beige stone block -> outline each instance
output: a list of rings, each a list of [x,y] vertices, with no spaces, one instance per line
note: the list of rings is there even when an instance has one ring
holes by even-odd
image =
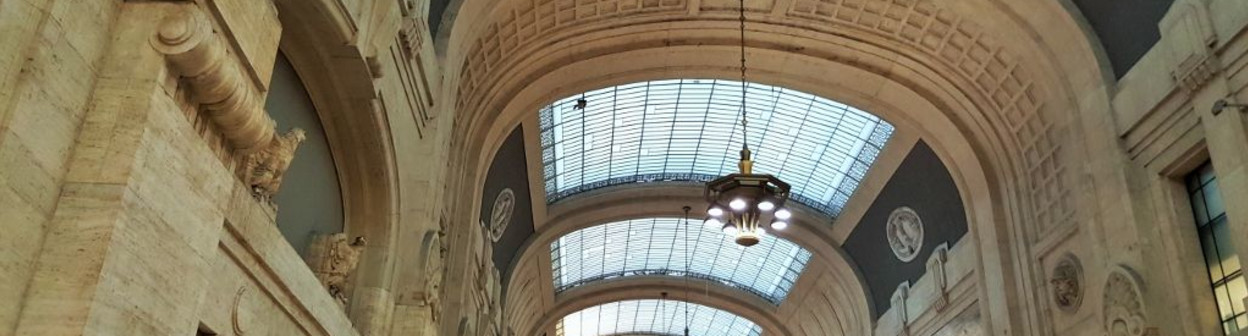
[[[82,182],[113,183],[126,183],[131,174],[139,145],[146,129],[143,125],[158,91],[158,83],[154,80],[135,80],[102,78],[99,82],[92,107],[83,123],[82,130],[78,138],[74,154],[74,163],[68,172],[67,179]]]
[[[120,3],[113,0],[75,0],[71,1],[54,1],[51,8],[51,15],[48,25],[54,26],[65,34],[61,37],[66,45],[73,49],[73,53],[92,64],[102,56],[112,39],[107,38],[112,31],[111,27],[119,12]],[[79,75],[87,80],[91,77]]]
[[[101,274],[117,227],[123,216],[122,203],[126,191],[124,185],[95,183],[71,183],[64,186],[55,216],[49,225],[44,244],[55,248],[44,249],[39,257],[38,267],[33,277],[16,331],[17,335],[76,335],[85,333],[88,315],[95,305],[95,295],[100,289]]]
[[[228,32],[227,39],[231,39],[239,49],[246,68],[250,69],[250,74],[263,91],[267,90],[270,81],[281,34],[281,24],[278,20],[276,8],[270,0],[208,0],[214,14],[223,22],[221,28]]]
[[[16,324],[25,292],[34,270],[44,234],[44,225],[48,218],[48,214],[32,206],[10,190],[4,181],[0,179],[0,205],[4,206],[0,213],[0,220],[6,232],[0,236],[0,330],[12,330]]]
[[[0,50],[0,129],[5,125],[6,116],[10,111],[14,90],[24,66],[29,62],[29,46],[37,37],[37,32],[44,18],[47,14],[47,7],[51,4],[52,0],[26,0],[22,1],[8,1],[0,2],[0,41],[5,41],[5,48]]]
[[[0,176],[3,180],[6,188],[30,205],[36,207],[42,213],[49,214],[53,211],[59,191],[58,188],[59,178],[39,165],[33,163],[35,155],[26,145],[23,140],[10,135],[0,139]]]

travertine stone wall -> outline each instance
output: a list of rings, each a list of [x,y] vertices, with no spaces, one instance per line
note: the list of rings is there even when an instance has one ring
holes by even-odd
[[[117,2],[109,0],[60,1],[54,0],[6,1],[0,4],[0,41],[5,45],[0,50],[0,205],[0,226],[5,229],[0,238],[0,334],[9,334],[15,327],[21,307],[50,221],[57,206],[70,155],[94,85],[111,26],[117,14]]]
[[[274,226],[275,209],[243,183],[240,164],[254,148],[239,145],[250,135],[263,144],[270,131],[242,134],[233,127],[265,125],[262,104],[283,28],[274,2],[232,0],[147,2],[34,0],[0,2],[0,157],[0,220],[5,230],[0,247],[0,335],[185,335],[202,328],[220,335],[387,335],[396,309],[404,324],[395,329],[431,329],[436,320],[436,291],[421,290],[433,303],[399,301],[393,284],[440,273],[441,259],[402,274],[373,276],[350,289],[353,300],[345,310],[334,301]],[[438,71],[424,23],[401,21],[393,1],[354,1],[352,9],[369,9],[349,18],[353,36],[376,42],[355,48],[357,57],[319,45],[295,44],[287,50],[309,59],[332,60],[331,68],[375,58],[373,72],[361,72],[366,96],[392,96],[392,104],[356,104],[384,119],[380,124],[360,124],[322,102],[341,93],[317,75],[310,85],[334,149],[342,153],[351,198],[356,202],[382,199],[372,194],[392,194],[382,211],[355,206],[347,230],[380,238],[376,245],[392,249],[402,237],[419,238],[439,231],[435,205],[442,190],[437,156],[445,157],[446,137],[438,132],[449,119],[434,119]],[[360,183],[361,169],[350,164],[369,161],[398,162],[408,167],[400,177],[406,187]],[[292,22],[324,29],[345,16],[333,5],[318,3],[285,14]],[[360,262],[371,272],[396,268],[396,251],[378,248]],[[168,56],[188,50],[169,46],[207,32],[206,56]],[[342,138],[358,132],[393,135],[393,141],[367,148]],[[374,167],[372,176],[388,176],[391,167]],[[412,222],[398,231],[393,224],[402,218]],[[221,97],[225,103],[200,105]],[[398,194],[418,202],[399,202]]]

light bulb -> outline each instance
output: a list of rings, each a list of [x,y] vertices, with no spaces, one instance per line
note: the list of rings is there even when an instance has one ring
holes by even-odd
[[[744,210],[747,206],[745,201],[741,199],[737,198],[739,199],[735,199],[729,203],[730,208],[737,211]]]
[[[786,220],[790,218],[791,217],[791,213],[789,210],[785,209],[781,209],[776,211],[774,215],[777,219]]]
[[[739,231],[738,230],[735,226],[729,225],[725,225],[722,229],[725,234],[732,236],[736,235]]]
[[[784,221],[775,221],[770,224],[771,228],[778,231],[786,229],[788,225],[788,223]]]
[[[762,236],[766,235],[766,231],[764,228],[760,227],[755,231],[758,236]]]
[[[721,221],[715,218],[709,218],[703,223],[705,224],[707,228],[711,228],[712,229],[721,227],[723,224]]]
[[[714,217],[718,217],[723,215],[723,211],[721,208],[717,207],[713,207],[707,210],[707,214]]]
[[[762,211],[769,211],[774,209],[775,208],[775,204],[769,201],[764,201],[758,204],[758,209]]]

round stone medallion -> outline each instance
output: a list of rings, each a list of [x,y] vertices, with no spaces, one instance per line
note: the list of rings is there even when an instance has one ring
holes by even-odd
[[[924,236],[924,228],[921,219],[915,211],[908,207],[903,206],[896,209],[889,216],[886,228],[888,242],[896,257],[903,262],[909,262],[915,259],[922,247]]]
[[[514,191],[509,188],[504,188],[496,197],[492,209],[489,226],[490,237],[493,242],[497,242],[506,230],[512,218],[516,201]]]
[[[1072,255],[1066,255],[1052,269],[1049,282],[1052,286],[1052,299],[1054,303],[1060,310],[1071,313],[1076,312],[1081,304],[1083,292],[1083,271],[1076,257]]]

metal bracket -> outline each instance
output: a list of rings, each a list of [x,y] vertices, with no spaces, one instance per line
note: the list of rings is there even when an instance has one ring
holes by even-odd
[[[1212,114],[1216,116],[1220,114],[1224,109],[1229,108],[1235,108],[1242,112],[1248,112],[1248,104],[1231,103],[1224,99],[1220,99],[1215,102],[1212,108]]]

